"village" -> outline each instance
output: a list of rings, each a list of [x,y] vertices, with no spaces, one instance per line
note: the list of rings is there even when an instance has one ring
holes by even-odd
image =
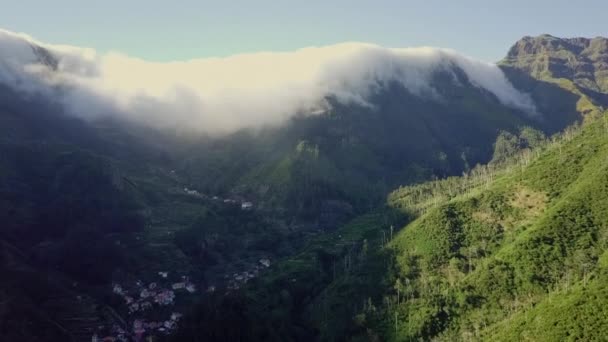
[[[152,336],[167,335],[175,330],[179,321],[183,314],[174,309],[175,302],[178,296],[193,295],[197,290],[195,284],[186,276],[177,276],[176,280],[170,281],[171,275],[169,271],[156,273],[157,281],[146,283],[140,280],[132,284],[124,284],[114,283],[111,290],[113,295],[120,297],[127,320],[117,316],[116,322],[110,327],[101,327],[100,331],[92,336],[91,342],[136,341],[143,341]]]
[[[168,271],[159,271],[155,276],[158,280],[147,283],[138,280],[133,283],[113,283],[111,290],[112,294],[120,298],[123,308],[116,308],[125,312],[126,319],[120,318],[109,327],[100,327],[99,331],[92,336],[91,342],[112,342],[145,341],[159,335],[168,335],[176,330],[183,313],[175,308],[177,298],[195,294],[198,289],[188,276],[182,275],[177,277]],[[223,287],[227,294],[240,288],[249,281],[257,277],[264,270],[271,266],[270,258],[260,258],[256,264],[249,266],[248,270],[224,275],[225,284]],[[222,287],[214,285],[209,285],[206,290],[207,294],[215,292]]]
[[[223,278],[227,280],[227,291],[237,290],[249,281],[257,277],[264,268],[269,268],[271,264],[270,259],[266,258],[260,259],[258,264],[253,265],[249,270],[236,273],[234,273],[231,275],[226,274]]]
[[[175,331],[183,314],[179,309],[182,305],[178,304],[180,297],[182,301],[197,300],[203,297],[205,293],[209,294],[221,291],[226,294],[239,289],[253,279],[259,276],[262,271],[270,267],[271,263],[270,258],[263,257],[246,265],[242,265],[240,271],[231,272],[217,278],[217,284],[210,284],[200,293],[194,281],[187,275],[174,274],[169,271],[159,271],[148,277],[148,281],[137,280],[114,282],[111,286],[112,295],[121,299],[113,307],[114,316],[106,326],[100,326],[98,330],[91,338],[91,342],[102,342],[153,341],[157,336],[168,335]],[[169,189],[171,193],[182,194],[203,200],[215,202],[230,206],[238,206],[239,210],[248,211],[254,209],[254,203],[239,196],[225,197],[214,195],[209,195],[188,187]],[[175,170],[170,173],[175,176]]]

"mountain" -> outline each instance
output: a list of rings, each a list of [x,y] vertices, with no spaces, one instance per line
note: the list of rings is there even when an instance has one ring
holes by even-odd
[[[461,177],[452,177],[398,188],[389,195],[385,205],[309,242],[306,248],[275,266],[270,274],[255,280],[241,293],[215,299],[201,305],[187,318],[176,340],[199,340],[193,336],[218,340],[372,340],[520,340],[602,339],[607,327],[601,319],[604,304],[605,258],[605,207],[608,182],[604,172],[608,140],[606,104],[600,92],[592,92],[568,78],[537,75],[523,61],[518,64],[507,58],[500,65],[513,84],[530,95],[549,121],[570,115],[584,118],[582,126],[575,125],[550,138],[528,128],[498,135],[490,163],[474,168]],[[225,329],[223,323],[240,329]],[[517,43],[508,56],[515,54]]]
[[[177,340],[207,339],[324,340],[372,336],[391,337],[392,322],[383,315],[395,314],[378,304],[385,295],[393,302],[391,288],[402,269],[397,266],[404,248],[396,241],[407,241],[427,215],[446,216],[438,211],[446,202],[480,186],[480,170],[494,169],[491,184],[519,170],[501,168],[526,150],[539,154],[551,149],[545,138],[580,121],[596,123],[607,104],[600,88],[603,73],[593,73],[597,91],[583,81],[555,76],[540,76],[508,58],[497,67],[442,49],[389,49],[358,43],[306,49],[277,56],[265,54],[160,65],[80,48],[44,44],[26,36],[0,30],[0,221],[0,269],[8,280],[0,284],[0,339],[42,341],[48,336],[58,340],[90,340],[93,334],[136,338],[145,322],[145,335],[159,337],[175,329],[176,313],[185,315]],[[412,327],[407,334],[420,337],[440,336],[458,328],[440,312],[421,305],[420,327]],[[251,81],[239,89],[242,74],[249,75],[242,65],[253,65],[268,73],[261,93]],[[201,71],[217,77],[216,82],[198,82]],[[457,254],[460,263],[472,259],[468,271],[477,266],[470,256]],[[521,196],[529,195],[543,203],[545,197],[525,189]],[[288,77],[270,72],[269,61]],[[461,314],[486,313],[483,306]],[[439,327],[424,314],[439,316]],[[437,260],[443,260],[445,250],[437,247]],[[438,239],[445,235],[440,226],[434,230]],[[413,247],[425,253],[425,241]],[[596,142],[581,142],[602,151]],[[437,272],[430,263],[427,272]]]
[[[175,81],[169,73],[150,70],[149,82],[127,77],[117,65],[131,65],[134,70],[148,68],[148,63],[100,55],[87,49],[44,44],[22,34],[0,31],[0,44],[5,46],[0,67],[6,85],[31,97],[42,95],[70,115],[96,128],[108,145],[125,140],[160,150],[184,162],[173,164],[194,188],[206,192],[247,196],[264,208],[274,208],[305,219],[323,229],[334,227],[346,218],[376,205],[395,186],[434,177],[458,174],[491,157],[491,144],[501,130],[513,131],[527,125],[550,134],[581,118],[570,108],[552,114],[550,121],[526,95],[515,90],[496,66],[474,60],[449,50],[430,48],[388,49],[368,44],[350,43],[320,48],[305,49],[289,54],[235,57],[222,60],[203,60],[184,64],[193,72],[218,73],[218,84],[238,77],[231,69],[243,69],[241,58],[248,64],[266,66],[267,60],[275,59],[285,65],[303,68],[319,76],[312,78],[282,78],[269,72],[268,78],[273,79],[260,99],[252,99],[252,89],[239,89],[240,84],[227,84],[219,88],[187,79],[176,85],[195,98],[183,99],[171,87]],[[219,122],[226,116],[242,115],[243,110],[222,102],[224,97],[244,99],[241,107],[251,108],[247,116],[258,117],[257,111],[269,111],[285,117],[263,127],[247,126],[228,132],[201,132],[208,117]],[[295,82],[303,88],[295,88],[293,98],[279,92],[275,98],[264,98],[279,88],[293,88]],[[182,100],[193,105],[185,107],[191,112],[184,122],[176,103]],[[258,108],[258,103],[275,103],[288,111],[279,113],[274,107]],[[175,114],[175,126],[163,126],[168,112]],[[147,84],[167,82],[165,92]],[[343,220],[318,222],[320,217],[335,216]],[[171,68],[170,64],[154,66],[159,70]],[[237,117],[239,123],[252,121],[247,117]],[[167,112],[157,115],[154,111],[158,106]],[[310,58],[310,63],[296,64],[303,58]],[[124,149],[107,147],[105,153]],[[207,69],[209,62],[221,71]],[[341,211],[336,215],[325,215],[332,210]],[[184,70],[177,68],[174,73],[181,75]],[[17,123],[22,127],[32,126],[28,123]],[[20,132],[7,124],[7,130]],[[317,98],[308,98],[309,91]]]
[[[524,37],[510,49],[502,64],[515,67],[524,71],[535,78],[543,80],[564,78],[573,81],[576,86],[591,92],[608,94],[608,38],[598,37],[592,39],[582,38],[559,38],[548,35],[542,35],[537,37]]]
[[[599,86],[590,86],[589,79],[599,85],[606,81],[604,58],[606,54],[605,39],[559,39],[547,35],[534,38],[526,37],[514,45],[499,66],[509,80],[517,89],[531,98],[535,106],[536,115],[506,109],[489,93],[476,85],[456,62],[434,72],[429,84],[440,100],[431,96],[421,97],[396,81],[377,88],[366,100],[372,107],[341,103],[328,98],[331,108],[326,114],[315,118],[297,117],[278,133],[277,141],[265,137],[266,143],[257,160],[249,160],[248,164],[230,164],[235,170],[226,181],[228,191],[244,190],[259,198],[267,199],[276,206],[292,203],[304,212],[323,210],[298,203],[294,198],[315,198],[308,191],[325,192],[356,207],[370,207],[366,199],[375,194],[380,196],[392,187],[430,177],[459,174],[479,163],[488,161],[492,151],[491,145],[501,129],[516,133],[521,126],[531,126],[550,135],[583,118],[600,115],[608,103],[608,99]],[[192,160],[195,173],[205,174],[197,164],[210,165],[220,171],[219,180],[227,175],[223,172],[227,167],[215,165],[221,158],[217,154],[237,155],[244,149],[229,142],[222,142],[216,154],[202,155],[198,160]],[[297,188],[291,188],[290,179],[319,182],[320,190],[303,184]],[[240,136],[250,153],[257,145],[256,138]],[[304,145],[314,151],[315,158],[301,159],[301,149]],[[367,179],[379,180],[371,187],[363,185]],[[570,74],[548,71],[554,69],[571,69]],[[354,188],[364,189],[364,195],[348,196],[358,191]],[[211,182],[216,186],[223,184],[214,177]],[[209,184],[203,180],[199,185],[206,188]],[[584,74],[581,70],[594,70]],[[551,65],[542,62],[552,60]],[[290,167],[294,162],[298,167]]]
[[[560,111],[569,109],[563,107],[570,106],[574,99],[576,105],[576,110],[585,115],[596,115],[602,112],[596,108],[606,108],[608,101],[608,39],[601,37],[591,39],[583,38],[562,39],[547,35],[543,35],[536,37],[524,37],[511,48],[506,56],[499,64],[517,88],[532,94],[539,106],[550,101]],[[563,95],[556,91],[554,86],[572,93],[567,103],[560,105],[563,101]]]
[[[378,202],[388,189],[403,184],[437,175],[459,174],[464,170],[490,158],[492,151],[491,145],[500,130],[517,131],[519,127],[528,126],[543,130],[545,126],[540,120],[525,113],[501,105],[496,98],[469,83],[464,74],[457,84],[453,84],[449,74],[438,74],[436,88],[443,100],[426,99],[412,94],[396,83],[380,89],[367,100],[373,106],[345,105],[335,101],[325,115],[296,117],[283,127],[258,134],[241,133],[220,139],[207,149],[197,146],[197,157],[188,159],[185,171],[199,188],[238,192],[244,192],[267,206],[282,207],[291,212],[314,217],[321,209],[324,200],[342,201],[360,211]],[[216,172],[216,178],[207,176]]]

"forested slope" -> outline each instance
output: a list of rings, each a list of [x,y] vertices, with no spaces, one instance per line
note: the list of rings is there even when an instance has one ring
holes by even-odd
[[[599,317],[604,317],[602,306],[606,301],[601,284],[606,278],[605,262],[608,237],[608,158],[608,125],[604,117],[578,129],[571,129],[558,138],[530,152],[524,152],[505,164],[506,170],[480,172],[478,177],[491,180],[474,184],[451,198],[439,192],[431,197],[441,197],[417,219],[404,228],[389,245],[395,259],[389,274],[393,287],[385,292],[384,305],[378,321],[377,312],[373,313],[370,326],[379,330],[381,336],[395,340],[436,338],[440,340],[468,340],[472,339],[517,340],[527,338],[535,340],[598,339],[606,335],[607,326]],[[392,203],[398,204],[407,198],[398,196]],[[455,191],[456,186],[448,186],[444,191]]]

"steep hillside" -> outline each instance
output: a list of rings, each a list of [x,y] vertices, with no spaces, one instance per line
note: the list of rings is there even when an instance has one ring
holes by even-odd
[[[518,68],[538,79],[568,79],[581,88],[596,93],[608,94],[608,39],[603,37],[589,38],[558,38],[547,34],[535,37],[524,37],[511,48],[502,63]]]
[[[551,116],[557,113],[575,110],[586,116],[592,116],[600,114],[603,108],[608,108],[608,39],[600,36],[592,39],[584,38],[559,38],[548,35],[542,35],[535,37],[524,37],[511,48],[506,56],[499,64],[514,85],[522,91],[530,93],[541,110]],[[565,94],[558,89],[566,90],[569,94]]]
[[[394,255],[394,261],[384,282],[394,285],[373,301],[375,308],[361,311],[369,334],[392,340],[428,339],[449,340],[554,340],[573,339],[594,340],[606,335],[607,326],[601,319],[605,298],[602,285],[607,276],[604,261],[606,253],[608,185],[606,156],[608,152],[608,122],[605,117],[580,129],[570,130],[558,139],[530,152],[524,152],[496,172],[494,168],[482,169],[466,178],[454,179],[443,186],[439,183],[402,189],[392,197],[391,204],[401,208],[416,207],[421,200],[428,203],[421,216],[407,226],[391,241],[389,249]]]

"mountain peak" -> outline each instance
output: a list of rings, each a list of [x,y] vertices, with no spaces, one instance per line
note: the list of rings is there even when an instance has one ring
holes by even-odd
[[[519,69],[538,79],[561,78],[569,79],[582,88],[601,93],[608,93],[608,38],[603,37],[587,38],[582,37],[566,38],[561,38],[546,34],[533,37],[527,36],[522,38],[511,47],[506,57],[500,64]]]
[[[603,53],[608,53],[608,38],[599,36],[594,38],[577,37],[569,38],[562,38],[547,34],[542,34],[538,36],[525,36],[514,44],[510,49],[507,55],[507,59],[512,58],[516,58],[532,54],[556,52],[569,52],[573,54],[578,54],[587,55],[598,52]]]

